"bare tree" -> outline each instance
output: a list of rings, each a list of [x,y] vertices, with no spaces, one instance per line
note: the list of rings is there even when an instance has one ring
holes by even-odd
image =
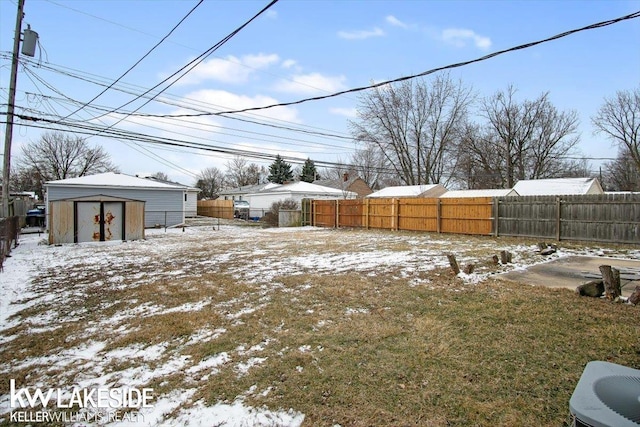
[[[623,148],[618,155],[617,159],[605,164],[603,176],[603,186],[610,191],[640,191],[640,172],[630,154]]]
[[[482,126],[467,125],[460,148],[467,173],[472,179],[469,186],[511,188],[518,180],[556,177],[565,175],[576,165],[565,158],[573,152],[579,141],[577,133],[578,117],[575,111],[560,112],[548,100],[548,93],[544,93],[534,100],[517,101],[515,97],[516,89],[510,85],[506,91],[500,91],[482,101],[480,112],[487,122]]]
[[[457,161],[458,151],[456,146],[461,132],[461,124],[465,122],[469,106],[473,99],[472,91],[461,83],[452,81],[448,75],[436,77],[430,84],[425,81],[406,81],[396,85],[387,85],[373,90],[359,99],[358,120],[350,122],[352,133],[357,141],[374,145],[399,178],[406,184],[410,185],[446,182]]]
[[[638,171],[640,171],[640,86],[632,90],[618,91],[614,98],[605,98],[604,103],[592,120],[596,133],[603,133],[611,140],[620,147],[622,153],[629,155]]]
[[[244,157],[237,156],[226,163],[226,171],[225,175],[227,184],[232,187],[242,187],[242,186],[258,184],[264,182],[266,179],[267,172],[265,167],[261,167],[254,163],[249,163]]]
[[[71,178],[112,171],[118,171],[117,167],[111,162],[109,154],[100,146],[92,147],[83,139],[77,136],[65,134],[61,132],[52,131],[42,134],[39,140],[23,146],[17,163],[19,170],[24,170],[38,177],[41,182]],[[42,188],[32,190],[42,195]]]
[[[389,178],[387,171],[389,167],[384,156],[380,152],[374,144],[365,144],[364,148],[356,150],[352,155],[350,159],[351,171],[365,181],[370,188],[375,189],[380,189]]]
[[[150,176],[150,177],[160,181],[169,181],[169,177],[166,173],[162,172],[157,172]]]
[[[199,198],[210,199],[215,199],[219,197],[218,194],[225,185],[225,176],[217,167],[209,167],[199,172],[196,179],[197,179],[195,187],[200,189],[201,191],[198,195]]]

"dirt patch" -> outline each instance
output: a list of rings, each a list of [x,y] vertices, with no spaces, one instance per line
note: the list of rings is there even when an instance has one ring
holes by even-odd
[[[640,272],[640,261],[628,259],[586,256],[569,256],[556,259],[546,263],[530,266],[522,270],[516,270],[499,275],[498,277],[526,284],[542,286],[553,288],[565,288],[573,290],[578,286],[585,282],[600,276],[599,265],[610,265],[619,269],[633,269]],[[640,281],[622,280],[622,295],[626,297],[630,296],[636,285],[640,284]]]

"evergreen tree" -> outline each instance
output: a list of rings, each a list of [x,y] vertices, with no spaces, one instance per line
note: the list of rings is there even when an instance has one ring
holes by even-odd
[[[302,171],[300,178],[301,181],[308,182],[310,183],[321,178],[319,176],[314,163],[309,157],[305,162],[303,166]]]
[[[268,181],[273,183],[282,184],[286,181],[291,181],[293,178],[293,173],[290,164],[285,161],[277,154],[275,161],[271,164],[269,168],[269,172]]]

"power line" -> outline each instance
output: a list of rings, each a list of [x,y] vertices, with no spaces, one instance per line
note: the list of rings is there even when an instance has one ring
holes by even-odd
[[[258,17],[280,0],[272,0],[271,2],[251,18],[228,35],[190,62],[181,68],[147,91],[112,111],[112,113],[128,105],[162,85],[177,75],[181,73],[178,77],[158,92],[152,96],[144,103],[133,111],[137,111],[146,105],[168,89],[174,84],[191,71],[205,59],[237,34]],[[125,119],[128,115],[115,122],[112,126]]]
[[[259,107],[251,107],[243,109],[192,114],[164,115],[155,115],[158,117],[189,117],[212,116],[228,115],[288,106],[297,105],[313,101],[317,101],[340,96],[346,94],[359,92],[363,91],[428,75],[441,71],[457,68],[484,61],[503,54],[532,47],[538,45],[569,36],[576,33],[612,25],[622,21],[633,19],[640,17],[640,11],[617,18],[600,22],[576,29],[571,30],[537,41],[531,42],[495,52],[475,59],[448,65],[431,69],[418,74],[406,76],[366,86],[349,89],[330,94],[306,98],[300,100],[275,104]]]
[[[129,73],[131,71],[147,57],[170,36],[192,13],[202,4],[204,0],[200,0],[177,24],[158,42],[146,53],[121,75],[108,86],[104,89],[97,95],[80,107],[73,112],[68,115],[62,120],[66,119],[75,114],[81,110],[89,105],[110,89]]]

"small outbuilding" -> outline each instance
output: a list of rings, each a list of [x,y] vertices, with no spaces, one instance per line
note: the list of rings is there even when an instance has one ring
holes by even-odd
[[[415,198],[419,197],[424,198],[436,198],[447,192],[446,188],[440,184],[432,184],[430,185],[393,186],[386,187],[380,190],[366,196],[366,198]]]
[[[127,240],[144,239],[145,202],[141,201],[102,195],[91,196],[57,200],[49,202],[48,210],[49,214],[49,244],[75,243],[98,241]]]
[[[520,196],[522,196],[578,195],[595,194],[605,194],[597,178],[558,178],[555,179],[519,180],[513,188]]]
[[[518,194],[515,190],[511,189],[473,189],[469,190],[454,190],[448,191],[440,196],[440,198],[465,198],[488,197],[501,197],[518,196]]]
[[[123,199],[145,201],[145,227],[163,226],[168,227],[184,224],[186,216],[194,215],[196,208],[196,195],[199,190],[179,184],[166,182],[118,173],[109,172],[93,175],[45,182],[47,205],[53,201],[73,199],[90,196],[101,195]]]
[[[341,179],[333,179],[317,180],[313,181],[313,184],[344,190],[356,193],[358,198],[363,198],[374,192],[364,180],[357,176],[350,176],[346,172]]]

